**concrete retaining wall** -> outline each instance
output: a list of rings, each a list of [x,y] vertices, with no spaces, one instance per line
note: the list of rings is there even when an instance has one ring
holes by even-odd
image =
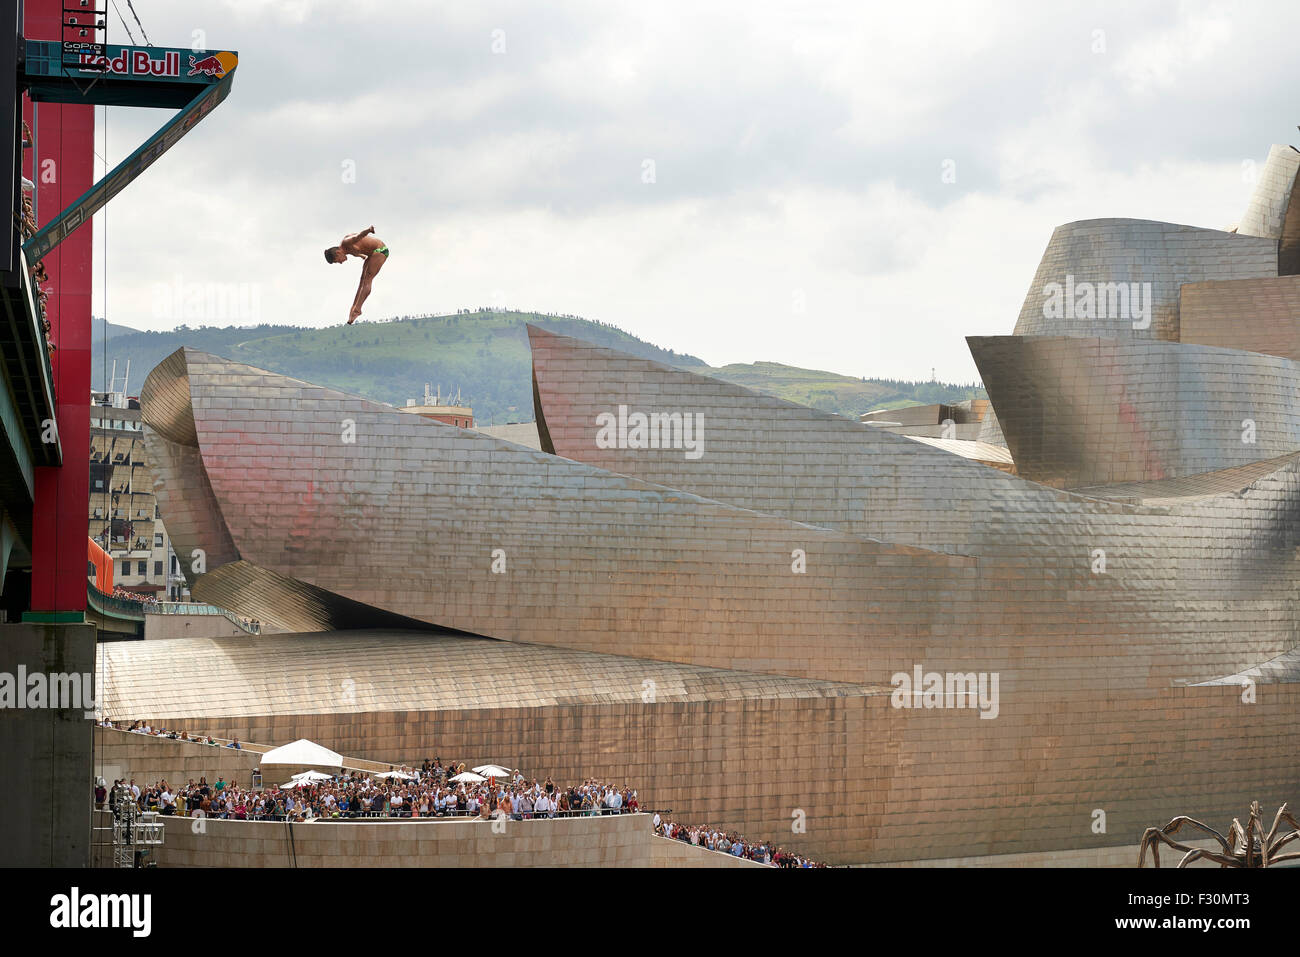
[[[626,867],[679,866],[693,855],[715,857],[726,867],[729,863],[719,855],[689,847],[665,851],[657,846],[671,843],[654,836],[648,814],[499,823],[497,832],[492,822],[431,820],[401,821],[317,822],[290,826],[282,823],[180,818],[166,818],[164,843],[152,855],[160,867]]]
[[[0,707],[0,780],[7,785],[0,799],[0,866],[83,867],[89,863],[92,790],[91,756],[93,717],[87,718],[85,707]],[[95,627],[89,624],[23,624],[0,625],[0,671],[20,693],[28,691],[27,677],[36,674],[93,675],[95,666]]]
[[[248,633],[239,628],[223,615],[179,615],[145,614],[145,640],[161,639],[196,638],[247,637]]]
[[[766,869],[767,866],[754,861],[734,857],[729,854],[713,851],[676,840],[654,836],[651,842],[651,857],[650,866],[678,868],[682,867],[699,868],[755,868]]]
[[[142,788],[164,779],[174,786],[205,776],[213,783],[219,774],[229,781],[245,787],[251,786],[251,771],[260,765],[260,753],[155,737],[96,726],[94,766],[96,776],[103,776],[110,787],[114,779],[135,780]]]

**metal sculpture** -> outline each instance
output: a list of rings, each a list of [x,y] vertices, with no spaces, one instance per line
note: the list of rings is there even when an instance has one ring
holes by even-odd
[[[1182,868],[1197,860],[1204,859],[1218,862],[1222,867],[1255,868],[1269,867],[1287,861],[1300,860],[1300,851],[1284,854],[1278,852],[1287,844],[1300,839],[1300,824],[1290,812],[1286,803],[1280,807],[1268,832],[1264,833],[1259,801],[1251,802],[1248,824],[1243,828],[1239,820],[1234,818],[1226,838],[1216,830],[1187,816],[1177,816],[1162,828],[1150,827],[1144,833],[1141,841],[1138,866],[1144,867],[1147,849],[1151,850],[1154,867],[1159,867],[1159,847],[1161,843],[1185,853],[1177,867]],[[1198,829],[1215,839],[1222,848],[1221,853],[1210,849],[1192,847],[1172,840],[1169,835],[1178,833],[1184,825]],[[1284,821],[1294,829],[1278,839],[1277,832]]]

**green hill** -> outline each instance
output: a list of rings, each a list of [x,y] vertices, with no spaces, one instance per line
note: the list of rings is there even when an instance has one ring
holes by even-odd
[[[109,323],[106,343],[102,321],[96,321],[93,357],[94,388],[102,389],[106,345],[108,367],[116,360],[119,378],[129,358],[133,369],[127,392],[137,395],[146,375],[157,363],[183,345],[298,378],[400,406],[409,398],[422,398],[426,381],[445,395],[459,390],[464,403],[473,407],[476,423],[486,425],[532,421],[531,360],[525,325],[530,322],[556,332],[735,383],[791,401],[852,417],[872,409],[912,403],[949,402],[984,394],[980,387],[860,378],[766,362],[710,368],[694,356],[661,348],[607,324],[573,317],[481,310],[442,316],[399,317],[388,321],[316,329],[279,325],[179,328],[165,332],[144,332]]]
[[[121,335],[137,333],[136,329],[126,326],[106,322],[102,319],[92,319],[92,334],[96,342],[106,336],[112,338]]]
[[[484,310],[443,316],[402,317],[387,321],[316,329],[277,325],[191,329],[183,325],[169,332],[139,332],[111,335],[107,342],[108,364],[117,361],[119,377],[130,357],[133,371],[128,391],[136,395],[150,369],[182,345],[401,407],[408,398],[422,398],[426,382],[446,395],[460,390],[463,402],[473,407],[476,423],[489,425],[532,420],[531,359],[525,324],[529,323],[656,361],[689,368],[706,368],[699,358],[659,348],[610,325],[574,317]],[[94,388],[100,388],[103,375],[102,338],[93,341]]]
[[[861,378],[823,371],[798,368],[772,362],[759,362],[750,364],[732,364],[707,371],[710,375],[803,405],[853,418],[864,412],[913,404],[950,403],[972,398],[986,398],[986,393],[978,383],[970,385]]]

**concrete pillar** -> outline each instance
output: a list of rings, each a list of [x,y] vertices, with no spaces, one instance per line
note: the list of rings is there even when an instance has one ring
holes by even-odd
[[[85,716],[92,708],[81,692],[99,693],[95,673],[95,630],[92,624],[0,624],[0,783],[0,866],[55,867],[88,867],[93,783],[92,759],[94,718]],[[50,681],[58,676],[92,676],[88,681]],[[42,682],[46,689],[42,702],[34,696]],[[63,695],[76,688],[73,698]]]

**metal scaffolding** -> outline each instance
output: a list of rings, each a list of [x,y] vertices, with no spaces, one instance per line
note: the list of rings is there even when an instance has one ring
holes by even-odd
[[[141,812],[130,791],[123,788],[112,807],[113,823],[111,828],[96,828],[97,831],[112,831],[112,868],[132,868],[150,866],[152,862],[146,863],[146,858],[152,856],[153,848],[164,844],[164,826],[157,812]]]

